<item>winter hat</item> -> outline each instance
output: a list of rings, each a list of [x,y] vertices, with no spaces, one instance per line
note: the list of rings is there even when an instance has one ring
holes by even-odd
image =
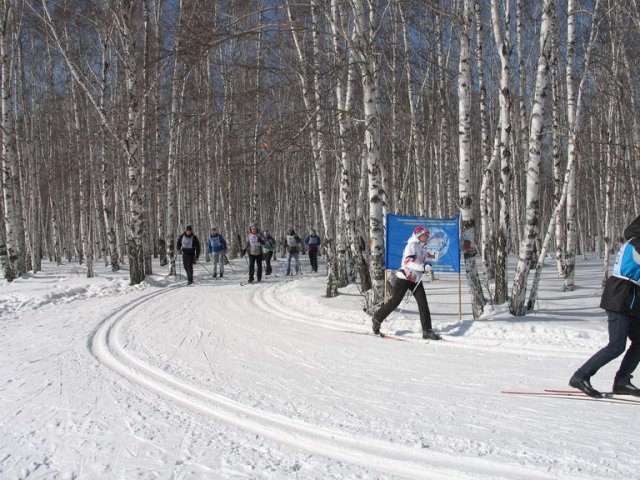
[[[416,236],[414,237],[419,237],[426,233],[430,233],[429,232],[423,225],[419,225],[414,229],[413,234]]]

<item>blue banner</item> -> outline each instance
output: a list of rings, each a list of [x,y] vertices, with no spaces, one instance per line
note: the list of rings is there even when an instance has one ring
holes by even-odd
[[[460,273],[459,221],[459,217],[447,218],[431,218],[388,214],[386,218],[386,233],[385,268],[395,270],[400,268],[403,251],[416,226],[423,225],[430,231],[430,237],[428,242],[429,252],[439,257],[439,261],[433,264],[434,271],[443,272]]]

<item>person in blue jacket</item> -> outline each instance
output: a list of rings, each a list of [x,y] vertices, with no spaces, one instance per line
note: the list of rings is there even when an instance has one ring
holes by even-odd
[[[207,251],[213,255],[213,278],[217,278],[218,270],[221,278],[224,276],[224,253],[227,247],[225,239],[218,231],[217,226],[212,226],[211,229],[207,244]]]
[[[570,386],[582,391],[589,396],[598,398],[604,395],[591,385],[590,379],[599,369],[624,353],[628,337],[632,343],[624,356],[613,382],[613,393],[640,396],[640,389],[631,383],[632,374],[640,362],[640,215],[624,231],[625,242],[620,249],[611,275],[607,278],[599,306],[607,312],[609,341],[607,345],[596,353],[574,373],[569,382]]]
[[[319,236],[317,234],[315,229],[311,229],[309,235],[305,237],[304,242],[305,248],[307,249],[311,266],[313,272],[317,272],[318,268],[318,264],[317,262],[319,246],[321,245],[321,241]]]

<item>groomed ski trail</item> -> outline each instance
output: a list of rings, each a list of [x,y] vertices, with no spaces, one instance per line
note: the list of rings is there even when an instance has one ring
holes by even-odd
[[[404,447],[372,438],[347,434],[339,430],[305,422],[242,404],[231,399],[191,385],[140,359],[128,352],[120,338],[124,325],[136,321],[136,311],[146,303],[152,301],[158,296],[167,294],[167,288],[144,296],[103,319],[89,340],[90,351],[100,362],[132,383],[157,394],[181,406],[227,424],[317,455],[324,456],[377,471],[412,479],[438,479],[461,478],[475,479],[479,476],[491,478],[527,479],[549,479],[558,477],[533,472],[529,469],[515,465],[505,465],[481,459],[450,456],[432,451],[428,452]],[[265,290],[268,286],[259,286],[260,291]]]

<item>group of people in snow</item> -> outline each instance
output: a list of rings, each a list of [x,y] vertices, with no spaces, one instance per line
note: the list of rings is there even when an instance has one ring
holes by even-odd
[[[262,281],[263,267],[264,262],[266,276],[270,275],[274,272],[270,261],[275,258],[277,250],[277,242],[268,229],[261,231],[257,223],[252,223],[249,227],[242,254],[247,256],[249,267],[249,283]],[[321,242],[316,230],[312,228],[303,241],[291,226],[287,230],[284,242],[284,247],[287,255],[285,275],[300,274],[299,252],[308,253],[312,272],[318,272],[318,255]],[[182,256],[188,285],[193,283],[193,266],[198,261],[200,254],[200,243],[198,238],[193,232],[192,226],[188,225],[178,239],[175,247]],[[227,243],[217,227],[212,226],[207,242],[207,252],[213,255],[213,278],[224,277],[224,256],[227,249]]]
[[[640,396],[640,389],[631,383],[632,375],[640,362],[640,215],[624,231],[625,242],[620,249],[611,275],[607,279],[599,306],[607,312],[609,343],[597,352],[575,371],[569,382],[570,386],[596,398],[605,396],[591,385],[590,380],[602,367],[626,352],[614,379],[612,393]],[[390,298],[379,307],[372,317],[372,326],[374,334],[380,334],[381,324],[401,302],[407,291],[411,290],[418,306],[423,338],[430,340],[442,340],[441,336],[433,330],[430,311],[422,280],[424,274],[430,272],[438,260],[427,247],[431,232],[420,224],[414,230],[403,251],[401,267],[396,273],[396,278]],[[249,282],[262,280],[262,260],[266,265],[266,276],[272,273],[271,260],[276,250],[277,243],[268,230],[260,231],[258,224],[250,224],[244,251],[249,257]],[[317,272],[317,258],[320,239],[313,228],[303,242],[293,228],[288,228],[285,239],[285,246],[287,254],[286,275],[300,272],[299,252],[301,248],[308,250],[312,271]],[[178,251],[182,253],[189,284],[193,283],[193,266],[200,254],[200,244],[189,225],[177,241]],[[224,272],[223,256],[227,243],[213,226],[207,245],[208,251],[214,255],[214,278],[219,268],[220,277]],[[627,338],[632,342],[626,350]]]
[[[373,332],[379,335],[381,322],[400,304],[406,293],[410,289],[418,305],[424,339],[441,340],[441,336],[433,330],[430,311],[421,277],[432,270],[432,264],[438,260],[429,252],[427,245],[430,235],[430,231],[421,225],[416,227],[403,252],[402,267],[397,271],[397,276],[390,299],[381,305],[373,317]],[[277,243],[267,228],[261,232],[258,223],[253,223],[249,227],[243,252],[248,257],[249,269],[249,283],[262,280],[262,262],[265,262],[266,275],[270,275],[272,271],[271,260],[276,253]],[[299,252],[308,252],[312,272],[318,272],[318,252],[321,241],[315,229],[311,229],[308,236],[302,240],[292,227],[287,229],[284,243],[287,255],[285,275],[300,274]],[[193,266],[200,256],[200,245],[198,239],[193,233],[191,226],[187,226],[184,233],[178,239],[177,248],[183,257],[183,263],[189,284],[193,284]],[[207,244],[207,251],[213,254],[213,277],[224,276],[224,253],[227,247],[225,240],[214,225],[211,230]]]

